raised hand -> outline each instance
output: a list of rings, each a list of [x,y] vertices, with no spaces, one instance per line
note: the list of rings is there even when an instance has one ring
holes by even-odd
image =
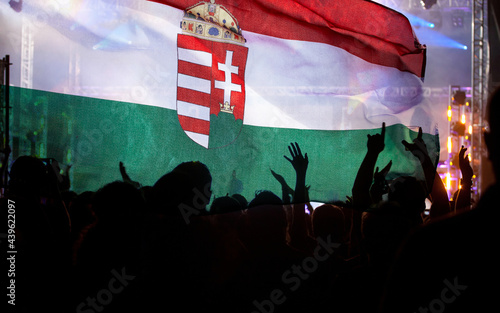
[[[416,139],[413,140],[413,143],[409,144],[406,140],[402,140],[402,144],[405,146],[406,150],[410,151],[413,155],[417,157],[421,162],[428,156],[428,152],[426,146],[426,145],[422,138],[423,136],[422,129],[423,128],[419,127],[419,131]]]
[[[459,166],[462,173],[463,180],[471,180],[473,175],[473,170],[470,164],[470,162],[468,156],[469,155],[465,155],[467,148],[466,148],[462,145],[461,149],[459,153]]]
[[[385,140],[386,126],[384,121],[382,124],[382,129],[380,134],[371,135],[367,135],[368,139],[367,144],[367,152],[358,170],[352,189],[352,206],[359,209],[363,210],[369,207],[372,203],[370,196],[370,189],[372,185],[375,166],[379,155],[385,149]]]
[[[422,129],[420,126],[417,137],[410,145],[406,140],[402,140],[402,144],[405,146],[406,150],[411,152],[414,156],[418,158],[425,176],[425,184],[427,189],[427,193],[432,195],[433,202],[433,206],[442,208],[434,211],[447,211],[449,207],[449,203],[447,193],[443,183],[436,171],[436,168],[429,156],[426,145],[423,139],[423,134]],[[431,209],[431,215],[432,213],[432,207]]]
[[[303,156],[299,146],[295,141],[295,146],[293,142],[288,146],[292,159],[291,159],[286,156],[284,156],[292,165],[294,168],[298,176],[301,175],[305,175],[308,165],[308,158],[307,153]]]
[[[308,158],[307,153],[303,155],[298,144],[296,142],[290,144],[288,147],[291,157],[284,156],[284,158],[290,162],[294,168],[296,173],[296,178],[295,189],[293,194],[292,219],[289,229],[290,242],[292,246],[300,249],[304,248],[303,244],[308,236],[308,231],[307,227],[305,210],[308,200],[308,192],[305,184],[307,167],[308,167]]]
[[[126,171],[125,167],[122,161],[120,161],[119,164],[120,173],[121,173],[123,180],[125,180],[130,179],[127,174]]]
[[[455,201],[455,210],[470,209],[471,201],[471,191],[473,172],[468,156],[465,153],[467,149],[462,145],[458,156],[459,160],[459,165],[462,175],[461,189],[458,190],[458,194]]]
[[[280,184],[282,188],[282,197],[284,202],[286,203],[290,203],[291,199],[292,196],[293,198],[294,191],[287,183],[283,177],[283,176],[278,174],[271,169],[271,172],[273,176]]]
[[[272,170],[270,170],[273,176],[281,185],[285,185],[287,184],[285,180],[282,175],[278,174],[271,169]]]
[[[271,169],[271,172],[273,176],[280,184],[281,185],[286,188],[286,190],[291,192],[292,193],[293,193],[293,189],[290,187],[289,186],[285,180],[282,175],[278,174]]]
[[[379,172],[379,167],[376,167],[376,169],[374,175],[374,179],[375,181],[384,180],[389,171],[392,166],[392,160],[390,160],[388,164]]]
[[[122,178],[123,181],[129,183],[133,185],[134,187],[139,188],[141,187],[141,184],[138,182],[132,180],[127,173],[124,165],[122,161],[119,162],[119,167]]]
[[[385,126],[385,122],[383,122],[382,127],[381,133],[379,134],[372,135],[368,134],[367,136],[368,138],[367,147],[369,152],[379,153],[383,151],[385,147],[385,142],[384,144],[385,138],[385,134],[386,130]]]
[[[376,167],[376,169],[374,175],[374,181],[370,189],[370,195],[372,199],[372,202],[376,203],[382,200],[382,195],[388,192],[388,186],[386,180],[386,176],[389,172],[392,165],[392,159],[379,173],[379,167]]]

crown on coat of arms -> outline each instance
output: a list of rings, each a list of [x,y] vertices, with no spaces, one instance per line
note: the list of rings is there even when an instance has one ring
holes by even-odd
[[[230,105],[229,102],[226,101],[224,104],[220,103],[219,102],[220,107],[220,111],[223,112],[233,114],[235,105]]]
[[[182,33],[206,39],[233,43],[243,45],[247,40],[242,36],[240,28],[236,19],[223,5],[215,4],[215,0],[211,0],[211,2],[200,2],[186,9],[181,25]]]

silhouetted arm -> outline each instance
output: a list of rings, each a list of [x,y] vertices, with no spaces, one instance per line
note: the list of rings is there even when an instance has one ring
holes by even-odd
[[[292,200],[292,198],[294,194],[294,190],[288,185],[283,177],[275,172],[271,169],[271,172],[274,178],[280,183],[282,191],[282,200],[284,204],[290,204]]]
[[[293,198],[292,223],[290,229],[290,233],[291,241],[299,241],[307,236],[307,227],[305,219],[305,206],[307,201],[306,187],[305,183],[308,164],[308,158],[307,153],[303,156],[298,143],[292,144],[288,148],[290,152],[292,159],[284,156],[292,165],[294,167],[296,174],[296,183]]]
[[[352,201],[355,208],[367,209],[371,204],[370,191],[371,184],[372,185],[374,169],[379,155],[385,147],[384,141],[385,139],[385,122],[382,126],[381,134],[368,135],[367,147],[368,149],[366,154],[356,176],[352,191]]]
[[[422,168],[424,172],[426,186],[427,188],[427,192],[431,191],[435,180],[435,176],[436,172],[428,153],[425,143],[422,138],[423,136],[421,127],[419,127],[419,132],[416,139],[413,140],[413,143],[409,144],[406,140],[402,140],[402,143],[408,151],[410,151],[414,156],[418,158],[421,164]]]
[[[413,140],[413,143],[411,144],[404,140],[402,142],[406,149],[410,151],[413,155],[419,159],[425,176],[426,192],[431,195],[432,201],[431,211],[430,212],[431,218],[440,216],[450,212],[450,208],[449,201],[446,189],[429,156],[425,143],[422,138],[422,129],[420,126],[417,138]]]
[[[437,172],[435,172],[434,181],[432,187],[431,196],[432,204],[430,210],[430,215],[429,215],[431,219],[439,217],[447,214],[451,212],[449,200],[446,188],[444,183]]]
[[[127,173],[125,168],[123,162],[120,161],[119,164],[120,171],[123,181],[129,183],[133,185],[134,187],[139,188],[141,187],[141,184],[138,182],[132,180]]]
[[[470,209],[471,201],[471,192],[473,172],[468,156],[465,153],[467,149],[462,146],[459,155],[459,165],[462,175],[461,189],[459,189],[458,194],[455,200],[455,210]]]
[[[382,199],[383,195],[388,192],[388,185],[386,181],[386,176],[390,170],[392,163],[392,159],[379,173],[379,168],[377,167],[373,176],[373,183],[370,189],[370,194],[371,200],[373,204],[379,203]]]

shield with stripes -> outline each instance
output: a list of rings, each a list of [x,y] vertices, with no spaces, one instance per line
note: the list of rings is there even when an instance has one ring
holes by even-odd
[[[210,3],[201,3],[187,10],[181,23],[182,33],[178,35],[178,44],[177,111],[180,124],[186,135],[198,144],[208,149],[221,147],[230,144],[236,140],[242,128],[245,102],[245,69],[248,52],[248,48],[244,46],[245,40],[242,36],[234,18],[224,7]]]

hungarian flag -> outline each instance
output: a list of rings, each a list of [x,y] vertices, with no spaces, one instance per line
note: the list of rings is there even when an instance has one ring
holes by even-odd
[[[214,197],[240,193],[250,200],[257,190],[271,190],[280,196],[282,188],[271,173],[271,169],[285,178],[290,186],[294,186],[295,174],[285,156],[290,142],[297,142],[309,158],[307,181],[311,200],[323,202],[342,200],[349,196],[359,167],[367,150],[367,135],[380,133],[382,122],[386,124],[385,150],[380,154],[377,166],[382,167],[393,159],[389,180],[403,174],[423,177],[418,161],[401,143],[402,139],[412,142],[421,126],[429,153],[437,160],[439,149],[437,127],[422,92],[425,63],[425,46],[420,44],[405,16],[372,1],[240,0],[201,1],[196,0],[122,1],[80,0],[45,3],[38,1],[24,1],[20,12],[0,2],[1,16],[0,53],[11,55],[11,103],[13,110],[11,121],[11,141],[14,156],[28,154],[56,158],[60,163],[71,164],[72,189],[76,191],[94,190],[109,182],[121,178],[118,163],[122,161],[132,179],[149,186],[180,163],[193,160],[205,163],[212,173]]]

